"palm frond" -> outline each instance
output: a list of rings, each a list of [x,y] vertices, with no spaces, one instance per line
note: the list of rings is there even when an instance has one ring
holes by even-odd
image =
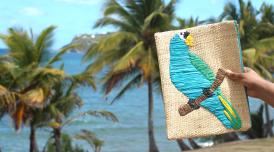
[[[93,43],[87,50],[84,54],[83,59],[82,57],[82,62],[89,62],[87,61],[91,60],[97,56],[100,51],[98,51],[97,47],[98,49],[98,43]]]
[[[95,90],[96,90],[96,86],[93,76],[92,77],[90,73],[79,73],[81,74],[71,75],[69,78],[74,82],[72,83],[76,83],[84,86],[90,86]]]
[[[49,27],[45,29],[41,32],[36,40],[35,45],[36,50],[35,48],[36,52],[37,51],[35,54],[37,57],[36,56],[37,62],[41,62],[42,61],[42,57],[46,56],[43,54],[48,53],[49,49],[52,45],[53,41],[52,40],[53,32],[56,27],[54,26],[49,26]]]
[[[114,72],[110,71],[104,76],[102,80],[104,85],[103,84],[103,89],[106,96],[112,89],[116,87],[121,86],[121,85],[124,81],[128,81],[128,78],[129,80],[131,76],[133,76],[140,71],[137,67],[133,67],[131,68],[125,69],[118,72],[112,73]]]
[[[24,104],[23,103],[19,103],[17,106],[15,113],[12,115],[13,123],[14,121],[15,130],[19,130],[20,129],[22,125],[24,120],[23,121],[25,114],[26,108]]]
[[[75,116],[69,118],[62,123],[62,127],[66,126],[66,125],[70,124],[75,121],[79,119],[81,117],[90,115],[88,116],[91,116],[98,117],[108,119],[106,120],[110,120],[114,122],[118,122],[118,118],[112,113],[108,111],[102,110],[91,110],[84,112],[80,113]]]
[[[116,19],[112,17],[104,17],[100,19],[95,23],[94,27],[103,27],[109,25],[111,25],[120,29],[123,29],[125,31],[131,31],[131,32],[135,31],[135,28],[128,23],[120,21],[119,19]]]
[[[108,4],[107,2],[104,12],[104,16],[109,16],[114,14],[117,15],[124,20],[131,24],[131,26],[135,26],[135,27],[137,26],[138,28],[139,25],[131,14],[124,8],[115,0],[110,0]]]
[[[248,66],[252,68],[252,67],[255,63],[257,59],[256,53],[256,49],[254,48],[249,48],[251,49],[247,49],[243,51],[243,55],[244,61],[246,66]]]
[[[142,59],[139,64],[140,65],[138,65],[141,70],[142,70],[144,78],[147,80],[155,77],[153,76],[156,75],[156,71],[158,71],[157,68],[157,62],[155,58],[154,59],[152,51],[153,50],[149,49],[147,55],[143,58]]]
[[[54,121],[47,123],[47,126],[53,128],[53,129],[60,128],[61,124],[55,121]]]
[[[0,106],[1,108],[5,108],[6,113],[7,112],[10,112],[14,110],[16,105],[16,93],[10,91],[5,87],[1,85],[0,86]]]
[[[101,52],[105,52],[113,50],[113,48],[117,48],[122,43],[126,41],[131,42],[129,41],[135,42],[139,41],[138,40],[137,36],[135,34],[128,32],[124,32],[124,31],[122,32],[118,32],[112,33],[107,36],[102,38],[99,43],[98,48]]]
[[[145,49],[143,45],[144,45],[142,41],[141,41],[134,46],[122,57],[121,57],[120,61],[119,61],[114,65],[113,70],[114,73],[121,70],[126,69],[128,69],[132,67],[136,66],[136,64],[140,58],[144,57],[145,55],[145,51],[144,51]]]
[[[148,16],[146,18],[144,22],[144,24],[143,29],[152,28],[157,28],[161,29],[158,27],[164,27],[162,26],[166,27],[169,19],[170,19],[168,15],[164,13],[159,11],[156,11],[152,13]]]
[[[263,3],[260,8],[260,11],[262,15],[261,20],[263,22],[268,22],[274,24],[274,15],[273,6],[274,5],[270,4]]]
[[[38,73],[40,73],[44,75],[51,75],[55,76],[64,77],[65,76],[65,72],[66,71],[57,69],[49,68],[39,68],[37,69]]]
[[[4,42],[7,46],[9,49],[9,56],[10,56],[15,60],[13,61],[19,64],[17,65],[24,66],[30,64],[31,64],[36,61],[37,61],[35,53],[33,50],[35,50],[34,44],[33,43],[31,39],[25,31],[11,28],[9,30],[9,35],[5,36]]]
[[[113,53],[111,52],[116,50],[114,48],[120,48],[120,45],[124,42],[128,42],[130,41],[135,42],[137,41],[137,37],[133,33],[122,31],[123,32],[119,32],[111,33],[103,37],[101,37],[97,43],[90,45],[92,46],[88,49],[83,58],[83,61],[86,62],[86,61],[91,59],[95,56],[101,53],[107,52],[109,53]],[[117,49],[119,50],[121,49]]]
[[[86,115],[90,115],[91,116],[104,118],[108,120],[110,120],[114,122],[118,122],[118,118],[111,112],[104,110],[89,110],[91,111],[87,111],[86,114]]]
[[[60,60],[62,55],[66,53],[68,51],[78,46],[77,44],[72,44],[74,45],[69,45],[65,47],[64,47],[54,56],[49,60],[46,66],[47,67],[48,67],[52,64]]]
[[[271,72],[270,74],[270,71],[267,69],[265,69],[267,68],[260,64],[255,64],[255,68],[257,68],[254,70],[257,70],[259,74],[263,77],[268,80],[273,81],[273,77]]]
[[[80,133],[78,133],[73,137],[76,139],[85,141],[92,147],[94,151],[100,151],[101,147],[102,147],[104,142],[97,137],[96,134],[90,131],[83,129],[82,129]]]
[[[91,52],[92,56],[96,55],[96,57],[92,63],[86,68],[86,72],[91,74],[96,73],[102,70],[105,66],[113,64],[118,61],[121,57],[122,56],[131,49],[129,45],[122,45],[125,44],[130,44],[135,43],[136,39],[136,35],[134,37],[132,33],[117,32],[119,33],[112,34],[106,37],[109,37],[104,39],[95,47],[92,47],[92,50],[89,50],[86,55],[88,57],[84,57],[84,60],[88,60],[89,57]]]
[[[42,88],[38,88],[30,90],[23,94],[21,94],[19,95],[20,101],[24,103],[25,104],[26,104],[31,107],[42,108],[45,104],[45,99],[46,97]]]
[[[254,43],[254,47],[257,48],[255,49],[262,53],[266,52],[267,51],[273,51],[274,49],[274,37],[271,37],[267,38],[260,40],[255,44]]]
[[[171,0],[165,7],[164,6],[163,13],[168,14],[171,20],[173,20],[173,18],[175,15],[174,16],[175,10],[175,6],[177,3],[177,1],[176,0]]]
[[[142,85],[143,83],[142,75],[140,74],[138,74],[130,80],[123,86],[122,87],[118,92],[113,98],[110,103],[112,104],[116,101],[120,99],[125,93],[125,92],[130,90],[130,89],[138,87]]]
[[[236,5],[232,4],[234,3],[229,2],[224,6],[223,13],[219,16],[219,20],[225,20],[223,19],[231,20],[235,20],[239,21],[240,16],[239,13],[241,12],[238,12]]]

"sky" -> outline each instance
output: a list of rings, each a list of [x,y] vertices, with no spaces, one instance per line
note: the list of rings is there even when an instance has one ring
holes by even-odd
[[[11,27],[23,28],[27,30],[32,29],[35,34],[41,33],[41,30],[51,25],[57,26],[55,32],[53,49],[57,49],[69,43],[73,38],[75,36],[82,34],[95,34],[111,32],[115,30],[115,28],[110,26],[102,28],[93,28],[94,23],[101,17],[103,16],[103,7],[106,1],[107,0],[0,0],[0,32],[5,34],[8,28]],[[199,20],[203,20],[212,17],[217,17],[221,13],[226,2],[230,1],[235,3],[239,0],[180,0],[176,7],[176,15],[183,18],[189,18],[190,16],[199,17]],[[274,0],[251,0],[255,7],[259,8],[262,2],[270,3],[274,4]],[[4,44],[0,41],[0,48],[5,48]],[[170,0],[164,0],[167,2]]]

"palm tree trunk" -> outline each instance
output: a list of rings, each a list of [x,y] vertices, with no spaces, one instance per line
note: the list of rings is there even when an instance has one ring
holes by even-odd
[[[184,140],[179,139],[177,140],[176,140],[182,152],[183,151],[191,150],[191,148],[182,141]]]
[[[95,152],[101,152],[101,146],[97,146],[99,147],[95,147]]]
[[[53,136],[50,136],[44,146],[42,152],[46,152],[47,148],[48,145],[52,137]]]
[[[191,138],[187,139],[189,140],[189,142],[193,149],[198,149],[202,147],[200,146]]]
[[[239,136],[234,132],[230,132],[232,133],[228,133],[221,135],[219,136],[221,136],[223,141],[226,142],[228,142],[240,140]]]
[[[55,127],[53,133],[54,131],[54,139],[55,141],[54,140],[55,144],[54,142],[55,146],[55,152],[61,152],[61,128],[59,127],[56,128]]]
[[[272,124],[270,118],[269,110],[268,105],[267,103],[264,103],[265,107],[265,112],[267,127],[266,132],[267,134],[265,135],[269,135],[271,138],[273,135]]]
[[[32,152],[38,152],[39,151],[38,148],[36,141],[36,130],[33,124],[31,122],[30,129],[30,134],[29,138],[30,142],[30,147],[29,151]]]
[[[151,79],[148,79],[148,128],[149,144],[149,152],[159,152],[159,151],[156,144],[154,136],[153,123],[153,92]]]

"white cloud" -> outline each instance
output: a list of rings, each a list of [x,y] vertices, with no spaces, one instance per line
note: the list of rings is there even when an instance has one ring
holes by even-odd
[[[33,16],[40,16],[44,13],[42,11],[35,7],[24,7],[24,8],[20,10],[22,11],[19,11],[26,15]]]
[[[93,5],[102,4],[100,3],[105,2],[105,0],[57,0],[57,1],[66,3],[77,4],[82,4]]]

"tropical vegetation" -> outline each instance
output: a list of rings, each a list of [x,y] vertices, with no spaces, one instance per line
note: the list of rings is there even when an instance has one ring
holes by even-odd
[[[36,141],[36,129],[40,127],[51,127],[53,130],[53,134],[55,149],[56,152],[61,152],[61,130],[63,126],[70,123],[78,117],[72,117],[75,119],[67,119],[72,111],[83,104],[81,97],[77,94],[76,89],[81,86],[89,86],[95,89],[95,84],[92,76],[86,73],[85,71],[78,74],[70,75],[63,70],[64,65],[63,64],[58,68],[54,68],[53,64],[59,61],[65,52],[75,47],[72,44],[61,49],[58,53],[53,56],[49,53],[52,42],[52,38],[55,27],[51,26],[44,30],[36,37],[21,29],[10,28],[7,35],[1,35],[2,40],[4,41],[8,48],[8,53],[1,57],[1,80],[0,78],[1,117],[5,114],[9,115],[13,120],[15,129],[18,130],[25,124],[30,126],[30,133],[29,137],[30,143],[30,152],[35,152],[39,151]],[[111,113],[107,111],[99,111],[92,110],[79,114],[79,116],[85,115],[98,116],[117,121],[117,118]],[[92,135],[94,142],[99,140]]]
[[[256,10],[249,0],[246,4],[243,0],[239,0],[239,9],[233,4],[229,2],[225,7],[223,12],[220,16],[220,20],[227,19],[233,19],[238,21],[239,27],[239,31],[240,33],[244,59],[244,64],[249,67],[253,69],[263,77],[268,80],[274,82],[273,76],[274,56],[273,50],[274,52],[274,16],[273,5],[269,5],[265,3],[261,4],[260,10]],[[265,103],[265,108],[266,124],[262,124],[263,130],[267,136],[273,136],[273,129],[272,131],[273,122],[274,121],[270,120],[269,111],[267,103]],[[256,134],[262,131],[255,128],[256,125],[252,125],[253,127],[251,130]],[[252,115],[253,117],[257,117],[259,115]],[[253,118],[253,122],[254,120],[257,118]],[[260,16],[260,19],[257,17]]]
[[[92,73],[102,71],[106,66],[110,70],[102,77],[105,95],[115,88],[119,87],[121,88],[114,98],[112,102],[117,100],[129,90],[138,86],[145,84],[147,85],[148,101],[148,127],[149,151],[159,151],[156,145],[153,128],[153,85],[159,85],[159,73],[154,34],[156,32],[167,30],[172,26],[172,22],[174,18],[174,9],[175,1],[172,0],[167,4],[160,0],[129,1],[125,1],[121,4],[115,0],[111,0],[105,5],[104,16],[95,23],[95,27],[101,27],[109,25],[115,26],[118,30],[116,32],[110,33],[99,39],[97,43],[93,44],[84,56],[84,61],[91,59],[96,60],[86,70]]]
[[[238,0],[238,3],[227,2],[221,14],[216,18],[211,18],[201,21],[197,18],[192,17],[185,19],[175,15],[177,1],[171,0],[167,3],[162,0],[108,0],[104,7],[103,16],[94,24],[94,28],[109,26],[115,27],[115,31],[98,37],[94,40],[93,36],[86,34],[75,37],[71,43],[62,48],[56,53],[52,52],[54,26],[50,26],[42,31],[39,35],[34,35],[32,31],[28,32],[22,29],[10,28],[7,34],[0,34],[0,38],[8,48],[8,52],[0,57],[0,117],[9,116],[12,120],[16,131],[24,126],[28,126],[30,130],[29,138],[30,142],[29,151],[36,152],[40,150],[36,141],[36,133],[38,128],[50,128],[51,133],[42,151],[47,152],[81,152],[86,151],[72,141],[81,140],[89,144],[91,151],[100,152],[104,143],[102,139],[98,137],[91,131],[84,128],[78,133],[74,135],[65,133],[63,128],[69,125],[79,118],[88,115],[107,119],[115,122],[119,121],[115,115],[109,111],[92,109],[79,113],[74,113],[85,103],[77,91],[81,87],[86,86],[96,90],[102,83],[103,97],[113,92],[117,93],[110,102],[111,104],[117,101],[130,90],[143,86],[147,89],[148,105],[147,109],[148,143],[150,152],[159,152],[154,133],[153,117],[154,103],[154,93],[161,93],[161,87],[156,49],[154,38],[154,33],[173,29],[183,29],[206,23],[219,22],[225,20],[234,20],[238,21],[242,48],[244,65],[250,67],[266,79],[273,82],[274,64],[274,5],[263,3],[258,11],[249,1]],[[241,140],[240,136],[252,139],[273,136],[273,121],[270,117],[268,105],[264,104],[260,106],[257,112],[251,114],[252,128],[243,134],[231,133],[223,135],[200,139],[176,140],[182,151],[201,148],[196,140],[211,140],[215,144],[228,141]],[[76,51],[85,50],[82,61],[89,64],[85,70],[76,74],[66,73],[64,69],[66,65],[62,63],[62,56],[72,50]],[[103,76],[95,80],[93,76],[103,71]]]

